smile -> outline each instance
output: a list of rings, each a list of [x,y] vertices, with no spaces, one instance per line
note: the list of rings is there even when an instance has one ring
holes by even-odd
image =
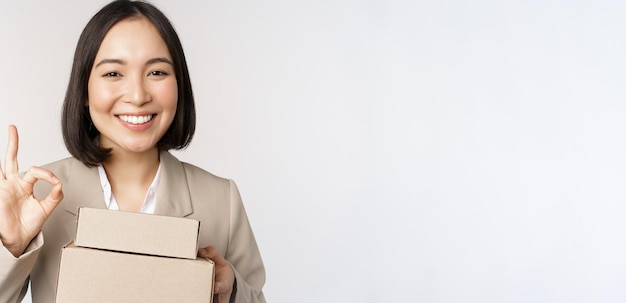
[[[123,121],[128,123],[137,125],[139,124],[143,124],[148,122],[152,119],[154,115],[150,114],[150,115],[135,116],[127,115],[118,115],[119,119]]]

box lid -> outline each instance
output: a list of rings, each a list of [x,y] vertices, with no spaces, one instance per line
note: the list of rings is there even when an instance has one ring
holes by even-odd
[[[198,246],[199,221],[191,219],[102,209],[86,208],[79,208],[77,223],[76,237],[74,242],[76,246],[142,254],[190,259],[196,259]]]

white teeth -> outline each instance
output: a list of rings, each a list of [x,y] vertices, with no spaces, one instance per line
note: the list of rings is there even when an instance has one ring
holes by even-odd
[[[122,120],[128,123],[135,124],[142,124],[147,122],[151,120],[153,116],[153,115],[136,116],[124,115],[119,115],[118,117]]]

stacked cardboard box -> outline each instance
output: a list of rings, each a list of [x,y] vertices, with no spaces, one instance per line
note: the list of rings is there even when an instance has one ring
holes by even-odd
[[[212,302],[212,294],[214,279],[214,263],[207,259],[197,259],[199,221],[190,219],[86,208],[81,208],[79,212],[76,239],[65,246],[62,251],[57,290],[56,302],[200,302]]]

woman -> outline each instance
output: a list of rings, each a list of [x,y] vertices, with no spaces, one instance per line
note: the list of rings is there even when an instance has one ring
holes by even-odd
[[[195,126],[194,101],[185,58],[178,36],[168,20],[158,9],[148,3],[119,0],[106,5],[87,24],[78,41],[69,84],[64,103],[62,120],[64,141],[72,157],[39,168],[33,167],[20,176],[17,163],[18,135],[15,126],[9,126],[9,142],[4,166],[0,170],[0,259],[0,302],[20,302],[25,293],[28,280],[32,283],[33,302],[50,302],[54,299],[61,247],[75,236],[75,217],[78,207],[104,208],[193,218],[201,221],[199,256],[209,257],[216,263],[215,302],[265,302],[262,290],[265,279],[264,266],[237,189],[233,181],[220,178],[192,165],[178,161],[168,150],[185,148],[193,137]]]

